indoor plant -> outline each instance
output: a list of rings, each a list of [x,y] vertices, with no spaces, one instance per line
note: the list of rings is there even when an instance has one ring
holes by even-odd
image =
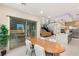
[[[6,53],[6,48],[8,41],[9,37],[8,32],[8,28],[7,30],[6,25],[1,25],[0,30],[0,43],[1,55],[7,54]]]

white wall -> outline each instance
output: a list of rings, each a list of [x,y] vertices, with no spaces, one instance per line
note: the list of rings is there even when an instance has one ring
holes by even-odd
[[[37,37],[40,37],[40,19],[39,18],[29,14],[13,9],[8,8],[10,7],[1,6],[0,4],[0,25],[3,24],[7,25],[8,29],[10,29],[9,25],[10,27],[10,20],[8,16],[12,16],[21,18],[30,20],[37,21]]]

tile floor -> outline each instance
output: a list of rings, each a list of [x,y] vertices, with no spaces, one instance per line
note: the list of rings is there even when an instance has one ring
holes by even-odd
[[[73,37],[72,41],[68,44],[67,50],[63,53],[62,52],[61,56],[79,56],[79,39],[74,39]]]

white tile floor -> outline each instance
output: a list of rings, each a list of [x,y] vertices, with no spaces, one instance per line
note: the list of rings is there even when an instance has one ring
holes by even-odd
[[[65,52],[60,55],[62,56],[79,56],[79,39],[73,39],[68,46],[66,51]],[[10,51],[5,55],[7,56],[28,56],[26,53],[26,47],[25,46],[21,46],[21,47],[14,49]]]
[[[16,48],[8,52],[7,52],[6,56],[26,56],[26,47],[25,46],[21,46],[21,47]]]
[[[66,51],[65,52],[60,55],[62,56],[79,56],[79,39],[73,39],[69,44]]]

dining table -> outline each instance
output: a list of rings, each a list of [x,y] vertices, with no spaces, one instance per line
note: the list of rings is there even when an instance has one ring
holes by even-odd
[[[65,50],[64,46],[60,43],[58,42],[53,42],[46,40],[45,40],[38,38],[31,38],[31,42],[33,46],[34,45],[36,44],[42,47],[43,47],[46,52],[55,56],[59,56],[61,54],[59,53],[63,53]]]

